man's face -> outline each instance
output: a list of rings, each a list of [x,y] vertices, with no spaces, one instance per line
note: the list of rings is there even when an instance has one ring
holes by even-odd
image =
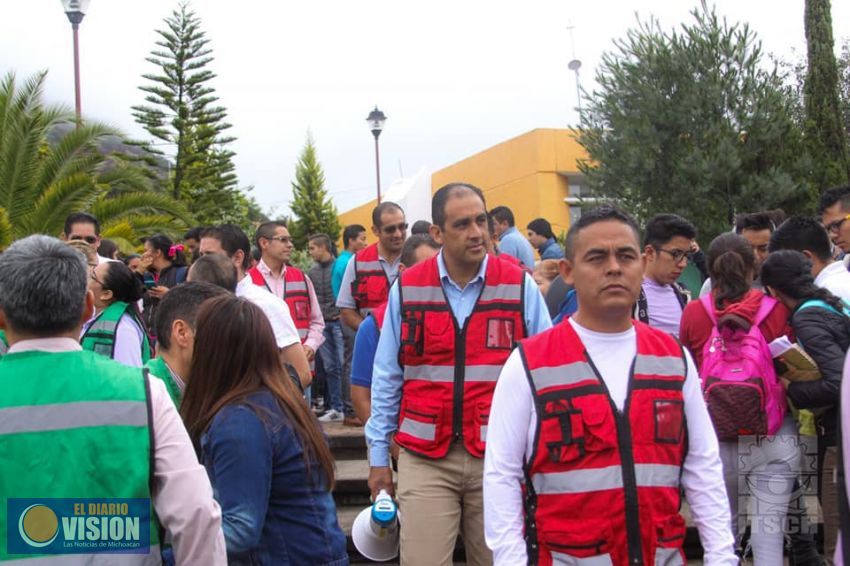
[[[65,235],[67,241],[78,240],[82,240],[89,244],[96,250],[97,250],[100,244],[101,238],[95,231],[95,225],[87,222],[81,222],[70,225],[70,233]]]
[[[442,245],[445,256],[462,265],[478,265],[486,255],[489,241],[489,231],[485,206],[481,199],[474,193],[470,191],[462,191],[451,195],[445,203],[445,222],[443,227],[432,225],[432,234],[437,242]]]
[[[663,244],[656,247],[647,245],[644,250],[646,261],[645,275],[651,278],[661,285],[669,285],[675,282],[681,275],[683,270],[687,267],[691,250],[691,240],[682,236],[676,236]]]
[[[637,235],[627,224],[614,220],[606,220],[590,225],[579,232],[574,242],[574,257],[561,261],[561,274],[567,282],[575,286],[580,306],[596,313],[605,313],[628,316],[639,296],[643,275],[643,268]]]
[[[187,256],[192,257],[199,246],[199,241],[193,238],[189,238],[184,241],[184,244],[188,252]]]
[[[352,253],[356,253],[363,249],[367,246],[367,231],[363,231],[358,234],[356,238],[349,240],[349,249]]]
[[[533,247],[538,249],[549,240],[547,238],[530,229],[527,229],[527,234],[529,241]]]
[[[757,276],[760,271],[761,264],[766,260],[769,254],[768,247],[772,233],[770,229],[755,230],[743,229],[740,235],[751,245],[755,258],[755,275]]]
[[[398,209],[393,208],[384,211],[381,215],[381,226],[373,226],[373,231],[379,239],[380,246],[390,254],[397,254],[401,252],[407,235],[407,225],[404,214]]]
[[[294,246],[289,232],[287,228],[282,226],[276,226],[273,235],[269,238],[260,238],[260,244],[263,257],[272,259],[277,262],[288,263],[290,260]]]
[[[848,213],[842,209],[842,203],[838,202],[824,210],[822,218],[822,223],[826,228],[833,243],[846,253],[850,253],[850,221],[847,221]]]
[[[494,216],[493,221],[494,230],[497,237],[501,237],[502,234],[510,228],[507,221],[499,222]]]
[[[324,262],[328,261],[330,254],[326,248],[322,245],[312,240],[308,242],[308,252],[311,258],[316,262]]]
[[[199,255],[201,256],[213,254],[221,254],[229,257],[237,268],[237,273],[241,273],[243,268],[241,263],[242,259],[242,255],[239,251],[231,257],[222,246],[221,241],[216,238],[210,237],[203,237],[200,242],[199,249]],[[191,276],[191,268],[189,274]]]

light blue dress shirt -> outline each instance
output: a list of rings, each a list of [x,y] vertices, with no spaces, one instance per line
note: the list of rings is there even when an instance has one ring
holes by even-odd
[[[517,259],[524,265],[530,269],[534,269],[535,264],[533,248],[527,239],[514,227],[509,227],[499,238],[499,242],[498,247],[500,252],[510,255]]]
[[[401,315],[397,281],[390,290],[387,309],[377,348],[373,375],[371,416],[366,425],[365,432],[370,449],[370,465],[374,467],[389,466],[389,437],[397,428],[403,382],[403,370],[399,363]],[[441,251],[437,259],[441,285],[459,327],[463,325],[472,312],[484,283],[484,277],[489,256],[485,257],[475,278],[462,289],[449,277]],[[526,273],[524,293],[524,317],[529,335],[536,335],[552,326],[547,307],[538,287],[530,275]]]

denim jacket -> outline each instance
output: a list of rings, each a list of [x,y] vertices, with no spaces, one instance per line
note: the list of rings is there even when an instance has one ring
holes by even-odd
[[[325,477],[317,461],[311,464],[309,475],[304,461],[302,445],[290,422],[278,405],[272,393],[265,389],[249,395],[247,400],[227,405],[217,413],[201,441],[202,460],[212,483],[215,498],[220,504],[229,565],[304,565],[347,566],[346,539],[337,521],[335,504],[331,494],[324,486]]]

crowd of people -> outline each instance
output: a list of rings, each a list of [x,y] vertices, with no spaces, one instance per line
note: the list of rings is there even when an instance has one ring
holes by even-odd
[[[467,183],[452,183],[434,193],[430,221],[409,225],[402,207],[387,201],[374,208],[369,232],[363,225],[345,226],[337,253],[337,234],[310,234],[306,249],[313,263],[303,271],[293,264],[294,241],[285,222],[262,222],[251,235],[231,224],[190,229],[179,242],[161,234],[144,239],[142,253],[122,256],[114,243],[102,238],[97,218],[83,212],[70,215],[59,238],[33,234],[0,253],[0,492],[5,497],[143,498],[152,501],[150,554],[111,556],[115,563],[343,565],[349,560],[333,497],[335,465],[322,425],[365,426],[372,497],[386,490],[399,504],[401,564],[450,565],[460,535],[468,564],[685,564],[686,523],[680,505],[686,500],[708,565],[732,565],[751,550],[755,565],[780,565],[787,551],[798,565],[841,563],[839,527],[847,509],[842,456],[842,384],[850,334],[850,186],[825,191],[816,218],[773,211],[746,212],[702,251],[696,227],[680,215],[659,213],[640,226],[628,213],[607,204],[585,212],[560,241],[545,218],[532,219],[521,235],[512,210],[502,205],[488,210],[482,191]],[[805,505],[805,442],[816,445],[816,475],[823,530],[821,551]],[[812,364],[805,380],[788,368],[792,349]],[[702,288],[680,284],[689,263],[701,276]],[[0,508],[0,533],[17,520]],[[1,547],[0,561],[24,558]]]

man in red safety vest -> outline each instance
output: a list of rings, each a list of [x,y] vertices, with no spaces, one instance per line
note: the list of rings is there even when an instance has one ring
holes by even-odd
[[[692,360],[672,336],[632,319],[632,308],[640,292],[643,275],[639,229],[632,218],[614,207],[603,206],[583,215],[570,229],[560,274],[577,289],[579,309],[570,319],[543,333],[522,342],[503,368],[493,398],[484,475],[486,538],[497,564],[605,564],[639,566],[684,564],[685,521],[679,512],[682,486],[700,534],[706,564],[737,564],[717,440],[701,394],[699,379]]]
[[[372,386],[372,412],[365,431],[371,449],[369,485],[374,495],[381,489],[394,492],[388,450],[392,436],[400,447],[398,499],[401,516],[401,562],[406,565],[450,565],[459,530],[463,536],[468,565],[491,565],[493,556],[484,543],[481,482],[491,400],[497,377],[516,341],[552,326],[540,292],[529,275],[517,266],[487,254],[488,234],[486,205],[480,189],[456,182],[440,189],[433,195],[431,236],[443,247],[439,254],[404,271],[391,289],[376,355]]]

